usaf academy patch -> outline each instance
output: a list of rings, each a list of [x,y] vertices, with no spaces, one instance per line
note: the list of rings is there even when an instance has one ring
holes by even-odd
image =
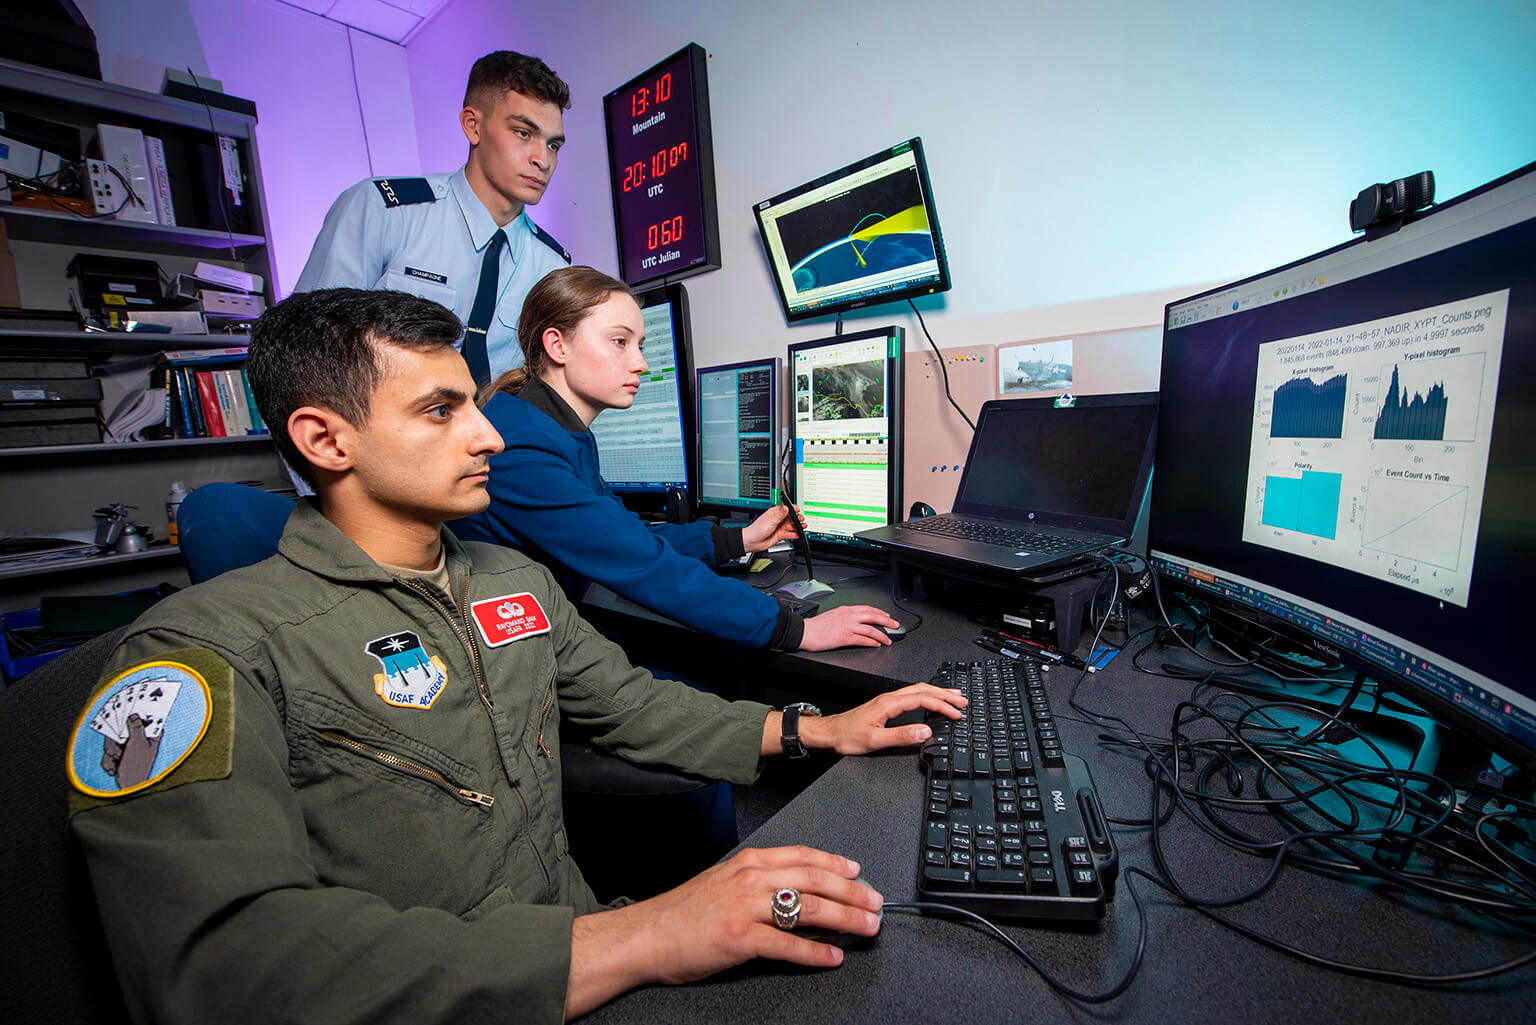
[[[405,630],[370,641],[365,646],[365,651],[381,663],[384,673],[374,675],[374,690],[388,704],[406,708],[429,709],[446,683],[446,664],[440,656],[427,654],[417,633]]]
[[[91,798],[115,798],[145,790],[166,778],[194,753],[218,718],[220,735],[230,733],[229,711],[216,718],[214,692],[203,672],[179,659],[165,659],[143,663],[114,677],[91,700],[77,723],[69,743],[67,773],[77,792]],[[222,667],[225,678],[230,674],[227,663],[208,652],[179,652],[175,655],[200,655],[205,669]],[[228,764],[201,767],[199,772],[176,783],[228,775]],[[228,743],[226,735],[219,745],[224,756],[214,761],[228,763]],[[230,692],[227,678],[218,687],[226,705]]]

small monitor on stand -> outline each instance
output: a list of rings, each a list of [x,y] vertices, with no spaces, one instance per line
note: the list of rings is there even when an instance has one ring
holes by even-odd
[[[894,522],[901,517],[902,415],[904,332],[900,327],[889,326],[790,345],[786,377],[790,401],[790,479],[794,499],[805,519],[808,545],[831,561],[884,566],[888,560],[882,548],[855,536],[859,531]]]

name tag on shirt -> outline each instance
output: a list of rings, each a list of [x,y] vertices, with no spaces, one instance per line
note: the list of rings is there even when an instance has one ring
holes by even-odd
[[[482,600],[472,604],[470,611],[486,645],[493,648],[527,637],[549,632],[551,626],[546,614],[536,598],[529,592]]]
[[[444,275],[408,266],[403,269],[406,275],[437,283],[446,285],[448,282],[446,275]]]

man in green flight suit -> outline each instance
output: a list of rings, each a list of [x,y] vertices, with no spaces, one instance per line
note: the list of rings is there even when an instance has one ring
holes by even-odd
[[[502,442],[473,403],[474,381],[454,346],[460,322],[436,303],[399,293],[337,289],[294,295],[264,315],[251,339],[249,372],[260,410],[288,462],[313,480],[317,497],[299,502],[273,558],[171,596],[136,623],[114,656],[70,743],[71,824],[83,847],[118,976],[134,1020],[176,1022],[294,1019],[414,1023],[512,1017],[549,1023],[581,1015],[638,984],[694,980],[761,955],[824,968],[840,964],[841,950],[793,933],[799,923],[870,936],[881,901],[846,858],[804,847],[743,852],[646,902],[600,906],[568,853],[562,819],[558,734],[563,720],[582,725],[604,749],[632,761],[747,784],[767,757],[814,747],[851,755],[926,740],[927,726],[887,727],[888,718],[920,707],[958,718],[959,694],[918,683],[834,716],[723,700],[631,667],[621,651],[584,622],[545,569],[511,549],[457,542],[441,523],[485,508],[488,460]]]

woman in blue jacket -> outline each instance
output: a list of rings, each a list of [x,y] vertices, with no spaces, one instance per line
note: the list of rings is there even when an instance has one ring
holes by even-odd
[[[887,613],[869,606],[843,606],[803,620],[743,581],[718,575],[712,567],[794,535],[785,507],[774,506],[742,530],[706,524],[648,524],[625,508],[600,476],[596,442],[588,427],[603,409],[630,407],[647,366],[642,354],[643,317],[627,285],[589,267],[575,266],[552,271],[529,292],[518,323],[524,366],[500,376],[485,392],[484,412],[505,440],[505,451],[491,459],[489,510],[451,525],[458,537],[516,546],[550,566],[574,601],[592,579],[638,604],[696,629],[747,646],[810,651],[891,643],[880,627],[898,625]]]

